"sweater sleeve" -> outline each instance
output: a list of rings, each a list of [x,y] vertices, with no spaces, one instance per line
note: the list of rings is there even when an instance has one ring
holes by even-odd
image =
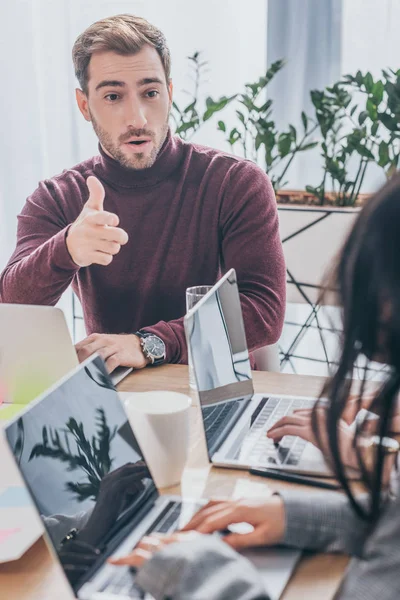
[[[232,267],[236,270],[249,352],[265,345],[273,344],[279,339],[283,325],[286,295],[286,276],[282,245],[280,240],[277,207],[272,185],[267,175],[256,165],[249,161],[239,161],[231,169],[221,208],[220,227],[223,267],[224,273]]]
[[[238,554],[222,541],[213,536],[200,536],[196,540],[171,544],[156,554],[138,573],[137,584],[145,591],[149,593],[157,600],[203,600],[209,598],[215,600],[268,600],[268,596],[265,591],[257,572],[248,560]]]
[[[55,305],[63,293],[68,287],[79,268],[71,258],[66,245],[66,237],[68,232],[69,224],[57,202],[52,181],[41,182],[38,188],[28,199],[18,219],[17,242],[16,248],[7,265],[0,277],[0,302],[51,305]]]
[[[249,352],[265,345],[273,344],[279,339],[283,325],[285,307],[286,289],[285,265],[279,233],[278,215],[274,193],[269,178],[258,166],[248,161],[235,162],[228,175],[220,211],[219,228],[222,272],[227,272],[232,266],[236,270]],[[187,349],[183,322],[183,318],[168,322],[160,322],[143,329],[161,337],[166,345],[166,360],[170,363],[187,363]]]
[[[397,490],[397,495],[388,495],[377,523],[373,526],[359,519],[352,510],[345,496],[337,493],[319,494],[312,497],[306,494],[279,492],[285,503],[286,517],[286,530],[284,543],[293,546],[315,550],[342,551],[350,554],[354,557],[339,591],[335,597],[340,600],[390,600],[400,597],[400,579],[399,575],[400,551],[398,540],[400,536],[400,497]],[[367,505],[367,495],[357,498],[361,503]]]
[[[391,498],[383,508],[379,519],[375,526],[371,528],[370,534],[366,540],[360,557],[353,559],[337,596],[337,600],[392,600],[400,597],[400,579],[399,575],[400,555],[399,539],[400,535],[400,496]]]
[[[352,555],[360,555],[366,538],[369,532],[368,524],[357,516],[350,505],[346,496],[337,492],[325,492],[312,495],[295,491],[285,490],[278,492],[284,503],[286,519],[285,534],[282,543],[295,548],[331,552],[342,552]],[[367,505],[367,496],[363,496],[357,499],[363,504]]]

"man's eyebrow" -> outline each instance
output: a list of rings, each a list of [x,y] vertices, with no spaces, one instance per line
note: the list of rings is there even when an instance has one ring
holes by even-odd
[[[103,80],[97,85],[95,89],[96,91],[104,87],[123,87],[126,85],[125,82],[116,80]]]
[[[162,84],[165,82],[164,81],[157,77],[147,77],[149,78],[144,78],[140,80],[137,82],[137,86],[142,86],[154,83]]]

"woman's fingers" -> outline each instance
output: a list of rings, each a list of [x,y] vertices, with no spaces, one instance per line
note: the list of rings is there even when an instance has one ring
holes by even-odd
[[[275,442],[279,442],[283,437],[288,436],[297,436],[307,441],[311,441],[309,432],[307,428],[297,425],[285,425],[272,431],[267,432],[267,436]]]
[[[280,429],[287,426],[306,426],[311,424],[311,419],[307,417],[300,415],[290,414],[278,420],[267,432],[267,436],[269,437],[271,432],[272,434],[276,429]]]
[[[196,529],[199,524],[203,522],[205,518],[212,514],[217,510],[224,508],[229,504],[233,503],[226,500],[218,500],[216,499],[209,502],[196,513],[190,520],[180,531],[187,531]]]
[[[153,552],[139,548],[136,548],[133,552],[123,557],[116,559],[110,559],[107,561],[111,564],[121,566],[125,565],[128,566],[139,568],[148,560],[153,556]]]
[[[230,525],[234,523],[242,522],[244,520],[240,513],[237,507],[233,506],[217,512],[207,517],[196,527],[196,531],[205,534],[212,533],[216,531],[221,531],[225,529]]]
[[[167,545],[178,542],[189,541],[197,535],[193,532],[183,534],[178,532],[169,535],[154,533],[149,536],[145,536],[131,553],[123,557],[115,559],[109,559],[108,563],[119,566],[129,566],[139,568],[157,552],[164,548]]]
[[[154,555],[154,553],[160,550],[165,546],[176,541],[177,535],[165,536],[157,536],[153,534],[149,536],[145,536],[131,553],[123,557],[116,559],[110,559],[109,562],[115,565],[126,565],[139,568]]]

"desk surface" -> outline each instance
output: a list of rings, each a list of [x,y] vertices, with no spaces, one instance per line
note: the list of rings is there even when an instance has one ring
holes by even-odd
[[[181,486],[165,490],[169,493],[180,493],[195,498],[217,496],[239,497],[246,496],[267,496],[276,490],[295,485],[252,476],[244,471],[210,468],[206,453],[198,406],[195,402],[192,411],[192,440],[188,466],[184,474]],[[42,537],[20,560],[0,566],[0,582],[1,598],[13,600],[72,600],[73,595],[65,581],[60,567],[47,548]],[[281,600],[298,600],[305,598],[312,600],[328,600],[334,596],[348,561],[346,556],[325,554],[303,556],[283,595]],[[119,386],[119,391],[145,391],[153,389],[169,389],[189,394],[187,367],[176,365],[167,365],[153,369],[149,368],[135,373],[126,378]],[[301,376],[262,372],[254,372],[255,391],[282,394],[317,395],[325,379],[319,377]],[[309,494],[316,493],[317,489],[309,487]]]

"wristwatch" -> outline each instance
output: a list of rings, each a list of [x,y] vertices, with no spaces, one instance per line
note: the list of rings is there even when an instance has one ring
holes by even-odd
[[[150,360],[152,365],[157,365],[161,364],[165,362],[166,354],[166,350],[165,345],[162,339],[156,335],[142,330],[138,330],[135,334],[139,337],[141,346],[144,356]]]

